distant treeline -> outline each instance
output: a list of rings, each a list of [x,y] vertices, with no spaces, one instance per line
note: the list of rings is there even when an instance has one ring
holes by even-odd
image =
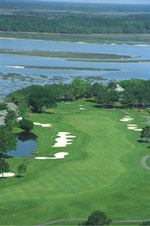
[[[80,98],[92,98],[98,106],[106,108],[117,107],[127,107],[134,108],[132,107],[141,108],[150,108],[150,80],[147,81],[138,79],[125,80],[120,82],[110,81],[106,86],[102,83],[97,83],[92,84],[80,79],[76,78],[72,82],[71,84],[48,84],[44,86],[37,85],[33,85],[16,91],[10,94],[6,98],[5,100],[13,102],[18,105],[22,109],[27,109],[33,112],[42,112],[43,107],[50,108],[56,106],[57,102],[64,101],[73,101]],[[121,92],[116,89],[119,84],[123,89]]]
[[[40,16],[42,17],[37,16],[5,15],[0,15],[0,31],[31,32],[55,33],[78,34],[121,34],[121,33],[125,34],[150,33],[150,14],[144,15],[139,15],[117,16],[113,16],[85,14],[57,13],[50,13],[49,17],[45,16]]]

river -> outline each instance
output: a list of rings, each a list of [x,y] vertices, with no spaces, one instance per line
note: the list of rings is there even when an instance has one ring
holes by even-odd
[[[132,58],[118,60],[119,62],[115,60],[110,59],[104,60],[106,62],[93,62],[73,61],[69,61],[65,58],[48,57],[32,56],[12,54],[0,54],[0,95],[4,96],[13,91],[19,88],[24,87],[31,84],[43,84],[55,82],[70,82],[73,78],[78,77],[86,78],[87,76],[94,77],[103,77],[105,82],[111,79],[120,80],[135,78],[146,79],[150,79],[150,62],[140,62],[144,60],[150,61],[150,45],[138,44],[113,44],[101,44],[85,43],[57,42],[53,41],[33,40],[16,39],[0,38],[0,49],[11,49],[19,51],[26,51],[39,50],[46,51],[69,52],[94,53],[105,54],[111,54],[124,55],[137,56]],[[27,66],[58,67],[63,67],[78,68],[77,70],[66,69],[32,68],[25,68],[22,66]],[[92,71],[87,68],[101,69],[101,71],[92,70]],[[132,63],[130,61],[137,61],[141,61]],[[86,68],[84,70],[80,70],[79,68]]]

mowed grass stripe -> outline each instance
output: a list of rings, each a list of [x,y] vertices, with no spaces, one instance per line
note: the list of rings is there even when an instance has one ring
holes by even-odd
[[[27,225],[33,225],[55,219],[74,217],[87,217],[91,211],[98,209],[106,211],[113,219],[147,217],[149,213],[150,207],[149,202],[144,200],[149,200],[149,174],[140,166],[140,158],[147,152],[144,151],[145,145],[137,142],[140,134],[127,130],[126,124],[120,122],[120,118],[125,114],[118,110],[108,110],[93,108],[92,103],[81,100],[67,105],[63,103],[58,104],[57,113],[51,114],[35,114],[31,115],[31,119],[35,122],[46,123],[52,123],[52,128],[43,128],[39,126],[35,126],[33,132],[37,134],[38,147],[35,151],[39,151],[38,156],[53,156],[54,153],[64,151],[70,152],[68,156],[64,159],[58,160],[36,160],[33,158],[29,158],[28,169],[24,178],[19,179],[13,178],[3,180],[1,184],[0,202],[1,206],[0,211],[2,224]],[[65,148],[52,148],[56,135],[59,131],[70,132],[77,137],[73,140],[73,144],[69,145]],[[9,159],[10,165],[13,160],[12,171],[16,170],[14,166],[24,158],[17,158],[12,160]],[[83,112],[78,109],[80,104],[84,105],[85,109]],[[140,206],[146,204],[146,210],[140,210]],[[67,108],[70,114],[61,113]],[[72,113],[72,110],[79,110],[79,112]],[[144,183],[147,183],[146,190],[144,188]]]

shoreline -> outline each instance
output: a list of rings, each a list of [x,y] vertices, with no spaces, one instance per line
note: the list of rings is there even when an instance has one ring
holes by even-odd
[[[53,33],[49,33],[29,32],[16,32],[10,31],[12,32],[6,31],[0,31],[0,39],[19,39],[30,40],[49,41],[55,41],[66,42],[83,43],[87,43],[108,44],[114,45],[115,44],[119,44],[121,45],[123,43],[127,44],[132,45],[132,42],[135,45],[140,43],[141,45],[150,43],[150,34],[69,34]]]

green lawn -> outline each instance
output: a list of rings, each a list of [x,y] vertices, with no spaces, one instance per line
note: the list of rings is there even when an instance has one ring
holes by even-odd
[[[113,219],[139,219],[150,218],[150,172],[143,168],[140,163],[141,158],[150,153],[145,144],[137,142],[141,132],[127,130],[126,123],[119,121],[125,114],[119,110],[94,108],[92,103],[84,100],[80,100],[71,104],[59,103],[57,108],[42,114],[31,114],[31,120],[42,123],[52,123],[52,128],[43,128],[35,125],[33,131],[38,137],[38,146],[35,152],[39,152],[36,156],[52,156],[57,152],[69,152],[69,154],[65,159],[51,160],[36,160],[33,158],[28,158],[28,168],[24,178],[11,178],[0,180],[0,225],[34,225],[61,218],[85,218],[94,210],[100,210],[105,211],[108,216]],[[72,145],[69,145],[65,148],[52,148],[57,132],[71,132],[71,134],[76,136]],[[136,123],[142,127],[146,125],[146,120],[138,116],[144,113],[134,110],[130,113],[136,119],[131,123]],[[15,173],[15,166],[21,162],[24,158],[12,158],[8,160],[11,166],[11,171]],[[85,110],[80,110],[78,105],[84,105]]]

